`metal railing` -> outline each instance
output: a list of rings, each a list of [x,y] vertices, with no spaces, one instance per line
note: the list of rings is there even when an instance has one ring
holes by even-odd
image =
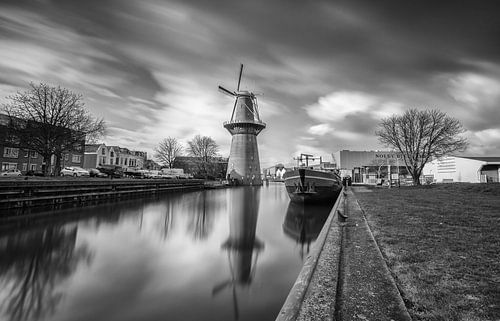
[[[258,120],[237,120],[233,121],[224,121],[223,124],[225,126],[231,124],[254,124],[266,127],[266,123],[263,122]]]

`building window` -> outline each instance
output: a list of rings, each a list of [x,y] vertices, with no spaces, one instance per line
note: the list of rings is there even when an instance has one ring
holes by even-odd
[[[27,158],[29,156],[30,152],[30,151],[26,149],[27,150],[23,150],[25,151],[24,157]]]
[[[81,161],[81,155],[72,155],[72,162],[75,163],[80,163]]]
[[[67,161],[69,160],[69,154],[64,154],[64,160]]]
[[[6,138],[6,142],[10,143],[11,144],[19,144],[20,142],[20,138],[15,135],[8,135]]]
[[[125,166],[127,166],[127,160],[129,159],[125,158],[124,163]]]
[[[116,158],[115,163],[117,165],[119,165],[119,158]]]
[[[30,170],[36,171],[37,167],[37,165],[35,164],[31,164],[30,166]]]
[[[114,153],[112,150],[110,153],[110,157],[114,157]]]
[[[2,162],[2,171],[6,171],[12,169],[17,169],[17,163]]]
[[[3,157],[14,158],[18,158],[19,150],[18,148],[5,147],[4,149],[4,153]]]
[[[38,157],[38,153],[35,151],[31,151],[30,153],[30,157],[33,158],[37,158]]]
[[[105,165],[106,163],[106,158],[104,157],[100,157],[100,162],[98,162],[102,165]]]
[[[28,165],[27,163],[23,163],[22,166],[22,171],[27,171]]]
[[[82,152],[84,149],[84,143],[75,143],[73,146],[73,150],[80,152]]]
[[[106,154],[106,152],[104,148],[101,149],[101,154],[104,155]]]

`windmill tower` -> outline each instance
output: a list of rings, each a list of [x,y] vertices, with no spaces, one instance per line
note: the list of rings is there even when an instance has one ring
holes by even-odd
[[[260,120],[256,98],[254,93],[247,91],[240,91],[240,85],[243,68],[241,63],[237,89],[236,91],[231,91],[219,86],[219,90],[223,93],[235,98],[235,101],[230,121],[224,122],[224,126],[232,135],[230,154],[226,176],[230,180],[234,180],[240,185],[262,185],[257,139],[257,135],[266,127],[266,124]]]

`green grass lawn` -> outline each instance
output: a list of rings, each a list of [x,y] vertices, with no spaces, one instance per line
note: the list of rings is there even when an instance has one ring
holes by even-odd
[[[370,192],[362,192],[354,190],[377,241],[400,290],[413,320],[500,320],[500,184],[467,184],[446,184],[416,187],[386,188],[368,188]]]

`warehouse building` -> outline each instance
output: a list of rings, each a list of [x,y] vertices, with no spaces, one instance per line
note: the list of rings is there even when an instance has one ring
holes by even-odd
[[[354,183],[376,184],[382,181],[387,181],[390,177],[393,181],[398,179],[402,182],[412,183],[411,177],[407,171],[401,153],[393,151],[358,151],[342,150],[332,154],[342,177],[351,176]],[[437,183],[460,182],[480,183],[493,182],[500,182],[500,157],[474,157],[453,155],[436,159],[426,164],[423,170],[421,179],[422,183]]]
[[[432,161],[425,165],[423,172],[424,180],[431,181],[436,183],[459,182],[481,183],[492,182],[499,182],[500,170],[500,157],[479,157],[457,156],[447,156]]]
[[[393,151],[358,151],[343,150],[333,153],[334,162],[340,171],[342,177],[351,176],[352,182],[357,183],[374,184],[379,183],[383,180],[388,180],[390,176],[392,180],[396,180],[400,178],[406,179],[408,176],[401,153]]]

